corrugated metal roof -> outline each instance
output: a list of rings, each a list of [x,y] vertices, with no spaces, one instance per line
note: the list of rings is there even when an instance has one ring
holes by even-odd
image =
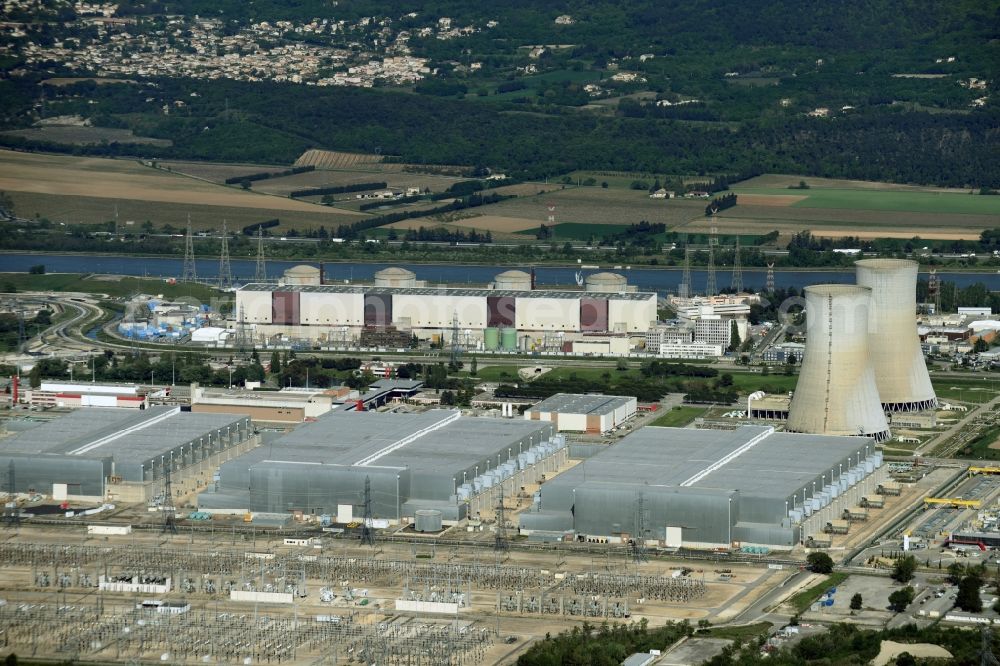
[[[234,414],[200,414],[179,411],[177,407],[154,407],[144,410],[88,408],[75,411],[57,419],[39,425],[8,439],[0,440],[0,453],[13,453],[63,456],[88,459],[113,457],[117,463],[143,462],[211,432],[245,420],[245,416]]]
[[[766,497],[785,498],[840,461],[870,445],[870,440],[865,438],[779,433],[767,434],[767,427],[744,426],[734,431],[652,427],[648,426],[630,434],[618,443],[549,481],[545,485],[547,492],[564,485],[574,487],[584,483],[599,482],[626,485],[678,486],[717,465],[714,469],[692,483],[691,487],[701,489],[738,490],[743,494]],[[759,435],[761,440],[743,453],[720,465],[721,461]]]
[[[589,292],[574,290],[521,290],[439,287],[387,287],[367,285],[285,285],[277,288],[274,284],[253,283],[242,286],[238,291],[263,292],[338,293],[351,294],[365,294],[430,296],[499,297],[572,299],[587,298],[607,298],[613,300],[643,301],[655,296],[654,292]]]
[[[248,466],[263,460],[318,464],[351,465],[378,456],[371,465],[382,467],[405,467],[414,471],[464,467],[498,451],[505,446],[530,434],[552,428],[551,424],[521,420],[465,417],[455,418],[461,413],[457,410],[432,410],[418,414],[399,414],[376,412],[332,412],[244,455],[239,458],[240,463]]]
[[[607,414],[618,408],[636,399],[629,396],[612,396],[596,394],[569,394],[557,393],[530,408],[530,412],[550,412],[572,414],[595,414],[602,415]]]

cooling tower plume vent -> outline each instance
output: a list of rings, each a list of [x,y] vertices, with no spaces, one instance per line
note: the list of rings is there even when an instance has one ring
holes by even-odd
[[[871,292],[868,288],[850,285],[817,285],[805,288],[807,332],[807,341],[798,381],[790,406],[787,430],[794,432],[848,436],[853,435],[874,437],[879,442],[890,436],[887,420],[881,405],[869,352],[869,325]]]
[[[926,366],[917,333],[916,314],[916,293],[918,266],[917,262],[900,259],[866,259],[855,262],[858,285],[871,289],[871,307],[869,319],[869,348],[881,402],[885,410],[891,412],[918,411],[937,408],[937,401]]]

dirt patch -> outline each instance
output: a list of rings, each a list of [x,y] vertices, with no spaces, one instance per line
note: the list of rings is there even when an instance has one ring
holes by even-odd
[[[897,657],[905,652],[918,659],[934,658],[939,659],[950,659],[954,656],[944,648],[934,644],[924,643],[907,644],[890,641],[882,641],[879,653],[871,663],[875,666],[885,666],[891,662]]]
[[[536,228],[539,223],[533,220],[521,218],[490,215],[484,215],[455,221],[452,225],[483,230],[488,230],[492,232],[515,233],[529,229]]]
[[[738,204],[754,205],[772,207],[788,207],[807,198],[807,195],[771,195],[749,194],[738,194]]]
[[[811,188],[857,189],[905,191],[964,193],[968,191],[964,189],[909,185],[881,182],[842,179],[818,178],[798,175],[776,174],[764,174],[739,183],[736,187],[741,188],[786,188],[790,186],[798,186],[801,181],[805,181]]]

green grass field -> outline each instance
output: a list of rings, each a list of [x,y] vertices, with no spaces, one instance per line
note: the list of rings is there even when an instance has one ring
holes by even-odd
[[[849,574],[841,572],[834,572],[824,580],[817,584],[798,593],[790,598],[789,601],[795,608],[798,613],[802,613],[809,608],[811,604],[830,588],[838,586],[849,577]]]
[[[559,223],[550,228],[553,232],[552,241],[556,242],[570,240],[588,241],[592,237],[599,239],[606,235],[621,233],[627,227],[617,224],[603,224],[599,223],[593,224],[568,222],[566,223]],[[534,236],[538,233],[540,227],[518,231],[519,234]]]
[[[701,416],[707,411],[706,408],[682,406],[676,406],[672,409],[662,414],[649,424],[650,426],[671,427],[682,427],[688,425],[696,418]]]
[[[792,208],[813,208],[955,214],[1000,215],[1000,196],[987,196],[942,192],[895,191],[869,189],[850,189],[816,188],[805,190],[769,188],[743,188],[737,187],[732,189],[738,194],[780,195],[805,196],[803,200],[793,203]]]
[[[932,384],[938,399],[952,400],[978,404],[987,402],[994,398],[1000,389],[1000,376],[990,375],[985,375],[981,378],[932,378]]]
[[[12,288],[19,292],[31,291],[78,292],[105,294],[114,297],[125,297],[136,293],[161,294],[166,298],[193,297],[207,304],[212,298],[220,297],[220,292],[204,285],[183,283],[171,285],[162,280],[126,277],[110,279],[99,279],[87,278],[77,274],[57,274],[31,275],[24,273],[0,273],[0,291],[9,292]]]

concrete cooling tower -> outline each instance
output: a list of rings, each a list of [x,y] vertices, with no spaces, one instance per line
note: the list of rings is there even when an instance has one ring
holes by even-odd
[[[872,300],[869,318],[869,347],[878,390],[884,410],[891,412],[917,411],[936,408],[937,400],[926,367],[916,330],[916,289],[918,266],[916,262],[899,259],[867,259],[856,262],[857,284],[871,289]]]
[[[868,328],[871,292],[868,288],[850,285],[817,285],[805,288],[807,331],[806,347],[798,381],[789,409],[787,430],[795,432],[836,435],[858,435],[874,437],[878,442],[890,437],[888,424],[881,405],[873,369],[869,359]]]

